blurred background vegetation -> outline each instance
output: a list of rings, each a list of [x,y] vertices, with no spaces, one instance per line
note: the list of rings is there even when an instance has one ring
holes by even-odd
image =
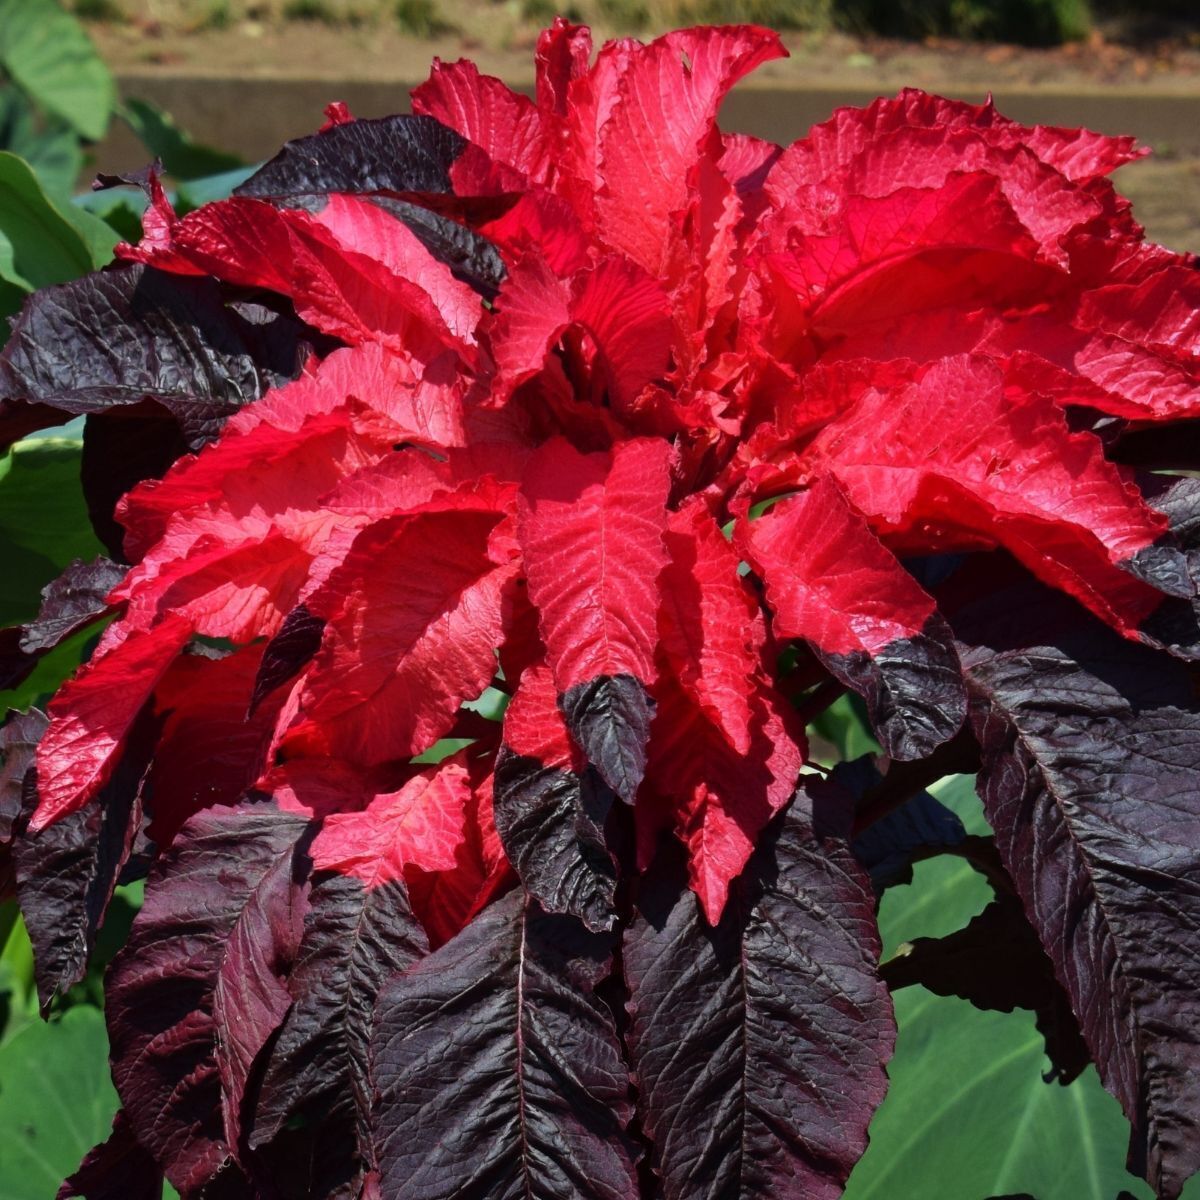
[[[562,0],[515,0],[522,21],[542,25],[559,12],[611,32],[639,33],[696,22],[755,22],[787,31],[830,32],[918,39],[940,37],[1046,46],[1085,39],[1097,28],[1114,38],[1135,40],[1168,35],[1186,36],[1200,29],[1200,4],[1195,0]],[[101,23],[152,23],[179,33],[227,29],[239,24],[321,23],[328,26],[365,27],[388,25],[414,37],[437,37],[453,31],[471,35],[474,26],[492,21],[497,10],[512,7],[506,0],[470,0],[466,3],[447,3],[442,0],[72,0],[75,13],[87,21]]]

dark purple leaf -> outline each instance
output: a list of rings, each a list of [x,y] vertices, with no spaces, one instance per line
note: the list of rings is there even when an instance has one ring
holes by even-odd
[[[641,681],[631,675],[601,675],[571,687],[559,698],[559,706],[573,737],[606,784],[627,803],[632,803],[645,772],[647,746],[654,704]]]
[[[1067,996],[1055,977],[1053,966],[1015,895],[1001,894],[962,929],[942,938],[920,938],[904,946],[880,970],[891,990],[918,984],[938,995],[960,997],[982,1009],[1009,1012],[1019,1007],[1033,1011],[1052,1064],[1052,1077],[1066,1086],[1092,1062]]]
[[[428,952],[425,934],[412,915],[404,882],[394,881],[369,889],[354,877],[324,874],[313,885],[303,936],[288,985],[294,1004],[269,1052],[248,1141],[282,1197],[356,1197],[370,1144],[369,1115],[368,1047],[375,1002],[386,980]]]
[[[382,196],[375,196],[371,201],[403,221],[435,258],[449,266],[453,275],[489,300],[495,299],[506,274],[504,263],[496,247],[480,235],[449,218],[414,204]]]
[[[864,698],[873,732],[890,757],[904,761],[924,758],[955,735],[964,721],[966,709],[959,666],[953,647],[951,635],[942,618],[934,614],[920,631],[909,637],[899,638],[870,654],[861,651],[833,654],[814,646],[816,654],[835,677]]]
[[[393,980],[381,994],[372,1042],[372,1074],[376,1090],[375,1143],[381,1195],[393,1200],[626,1200],[637,1193],[633,1148],[624,1131],[631,1114],[628,1077],[612,1015],[594,990],[610,971],[614,936],[590,933],[573,917],[545,914],[516,891],[482,912],[455,938]]]
[[[852,841],[852,849],[857,860],[868,870],[877,897],[888,887],[911,883],[913,862],[956,847],[965,839],[966,831],[958,817],[926,791],[919,791],[906,801],[870,825]],[[846,789],[857,802],[872,788],[878,787],[885,778],[875,765],[873,756],[865,755],[852,762],[837,764],[831,776],[832,781]]]
[[[60,1187],[55,1200],[70,1200],[76,1196],[84,1200],[161,1200],[163,1175],[152,1157],[138,1142],[124,1110],[118,1110],[110,1137],[87,1154],[80,1166]]]
[[[664,848],[639,897],[639,915],[626,937],[623,962],[630,995],[628,1040],[640,1087],[642,1124],[654,1145],[654,1165],[667,1200],[768,1197],[772,1200],[834,1200],[867,1144],[867,1126],[886,1089],[885,1063],[891,1052],[895,1030],[888,992],[875,973],[880,946],[870,883],[841,836],[849,821],[842,793],[811,786],[772,827],[734,888],[721,923],[709,928],[688,885],[681,853]]]
[[[157,723],[148,712],[138,720],[115,772],[96,798],[87,805],[34,834],[25,832],[12,843],[17,895],[34,951],[36,984],[43,1014],[55,997],[83,979],[109,904],[142,822],[144,789]],[[30,775],[23,800],[23,821],[31,815],[38,798]]]
[[[0,845],[12,839],[15,824],[22,811],[26,776],[33,764],[37,744],[49,723],[48,717],[38,709],[32,707],[27,713],[13,713],[4,725],[0,727],[0,753],[4,756],[0,767]]]
[[[96,414],[117,407],[153,400],[176,420],[189,447],[195,450],[214,437],[229,414],[297,374],[309,350],[301,323],[253,305],[227,305],[215,280],[171,275],[137,265],[98,273],[35,293],[23,308],[0,360],[0,395],[10,401],[44,404],[69,414]]]
[[[972,702],[972,721],[984,755],[979,789],[1003,859],[1069,996],[1106,1087],[1119,1098],[1133,1126],[1129,1164],[1170,1200],[1200,1164],[1200,964],[1193,949],[1200,915],[1200,719],[1188,668],[1170,658],[1124,641],[1068,603],[1029,583],[997,591],[956,618]]]
[[[51,650],[66,638],[95,621],[107,611],[105,597],[124,577],[127,569],[101,556],[89,563],[77,560],[70,564],[60,576],[48,584],[42,591],[42,602],[37,618],[24,627],[20,648],[28,654]]]
[[[595,933],[613,927],[616,867],[606,843],[604,825],[614,797],[590,767],[581,774],[563,767],[547,766],[534,757],[516,754],[503,745],[496,762],[493,803],[496,827],[507,854],[527,890],[548,912],[568,913],[581,919]]]
[[[249,707],[249,716],[253,714],[263,700],[275,690],[293,678],[313,657],[319,648],[326,622],[324,618],[315,616],[302,604],[288,613],[279,630],[267,645],[257,675]]]
[[[306,819],[263,803],[208,809],[192,818],[150,872],[144,903],[126,945],[110,967],[105,993],[114,1080],[138,1137],[164,1169],[172,1184],[185,1196],[202,1188],[250,1195],[237,1169],[239,1150],[226,1136],[230,1121],[241,1113],[245,1097],[229,1091],[242,1083],[239,1063],[266,1042],[280,1022],[279,993],[284,966],[297,947],[284,944],[298,933],[297,909],[304,863],[303,845],[310,827]]]
[[[361,119],[330,127],[322,132],[290,141],[276,155],[234,191],[237,196],[277,199],[310,194],[382,192],[449,194],[452,190],[449,169],[468,144],[462,136],[427,116],[400,115],[374,119]]]

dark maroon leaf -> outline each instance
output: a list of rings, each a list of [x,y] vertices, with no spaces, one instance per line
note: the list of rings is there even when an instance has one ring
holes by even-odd
[[[814,646],[816,654],[835,677],[864,697],[873,731],[888,754],[897,760],[923,759],[955,734],[965,719],[966,709],[959,666],[953,647],[953,639],[943,619],[935,614],[916,635],[893,641],[870,654],[860,651],[832,655]]]
[[[172,1184],[185,1196],[209,1184],[222,1194],[246,1190],[237,1167],[238,1148],[226,1136],[231,1120],[241,1114],[244,1097],[227,1090],[242,1081],[238,1065],[262,1047],[280,1023],[284,967],[297,947],[283,943],[298,934],[297,907],[309,822],[266,803],[207,809],[191,819],[150,872],[145,899],[126,945],[111,965],[105,993],[114,1080],[138,1137],[164,1169]]]
[[[1018,1007],[1034,1011],[1052,1066],[1052,1077],[1065,1085],[1071,1083],[1092,1061],[1067,996],[1055,977],[1053,966],[1015,895],[1002,894],[962,929],[942,938],[920,938],[904,946],[880,970],[891,990],[918,984],[937,994],[962,998],[982,1009],[1009,1012]]]
[[[314,883],[302,940],[287,987],[295,1001],[268,1055],[249,1140],[258,1161],[268,1169],[274,1186],[282,1197],[356,1197],[369,1146],[368,1046],[375,1002],[386,980],[428,952],[426,936],[412,914],[404,882],[394,880],[368,890],[356,877],[325,874]]]
[[[161,1200],[163,1175],[152,1157],[138,1142],[124,1110],[118,1110],[110,1137],[87,1154],[80,1166],[60,1187],[55,1200],[71,1200],[74,1196],[86,1200]]]
[[[1129,1164],[1170,1200],[1200,1164],[1200,1047],[1194,1034],[1200,1019],[1200,970],[1193,948],[1200,921],[1200,818],[1194,801],[1200,787],[1200,722],[1190,675],[1185,665],[1122,640],[1072,606],[1028,583],[1000,591],[959,614],[956,626],[962,641],[974,726],[984,756],[979,788],[1002,857],[1067,992],[1106,1087],[1119,1098],[1133,1126]]]
[[[34,834],[25,832],[12,843],[17,895],[34,951],[36,985],[43,1014],[54,998],[82,979],[114,891],[142,823],[144,786],[157,724],[149,712],[139,718],[113,776],[91,803]],[[31,816],[38,797],[30,774],[23,799],[23,820]]]
[[[612,793],[589,767],[581,774],[562,767],[547,766],[534,757],[516,754],[502,745],[495,767],[494,812],[496,827],[509,858],[527,890],[548,912],[573,914],[595,933],[613,927],[616,868],[606,843],[604,825],[612,803]]]
[[[49,583],[42,591],[42,602],[37,618],[24,627],[20,648],[30,654],[52,649],[69,636],[90,624],[106,612],[105,596],[124,578],[127,569],[101,556],[88,564],[77,559],[57,578]]]
[[[462,136],[427,116],[400,115],[374,119],[362,119],[332,126],[322,132],[287,142],[279,153],[236,189],[234,195],[269,199],[311,194],[380,192],[448,194],[452,191],[449,169],[468,144]]]
[[[26,777],[33,765],[36,747],[49,722],[48,717],[35,707],[24,713],[13,713],[0,729],[0,753],[4,757],[0,769],[0,844],[10,841],[13,835],[14,825],[21,814]]]
[[[616,794],[628,803],[632,802],[645,773],[647,744],[654,705],[643,684],[631,675],[603,675],[571,687],[560,697],[559,704],[571,733],[590,762]]]
[[[267,645],[256,677],[248,715],[252,714],[267,696],[294,677],[309,662],[319,649],[326,622],[324,618],[315,616],[302,604],[289,612],[279,630]]]
[[[155,401],[147,400],[136,404],[114,408],[103,413],[90,415],[85,422],[80,474],[90,521],[98,538],[114,558],[124,562],[124,528],[115,518],[114,511],[119,499],[143,480],[161,478],[175,461],[189,451],[189,445],[176,420]]]
[[[372,1074],[376,1089],[375,1140],[381,1194],[391,1200],[622,1200],[637,1194],[633,1148],[624,1131],[631,1114],[629,1079],[611,1013],[593,991],[610,971],[614,936],[590,933],[573,917],[545,914],[515,891],[484,911],[455,938],[393,980],[380,997],[372,1043]]]
[[[887,888],[912,882],[912,864],[916,861],[958,846],[966,836],[966,831],[958,817],[926,791],[919,791],[906,801],[870,825],[852,841],[852,850],[859,863],[866,868],[877,896]],[[831,776],[832,781],[845,788],[857,802],[872,788],[878,787],[885,778],[875,765],[873,756],[865,755],[852,762],[837,764]]]
[[[20,626],[10,626],[0,630],[0,691],[14,688],[26,679],[32,672],[38,661],[36,656],[27,654],[19,648],[24,629]]]
[[[886,1089],[884,1065],[891,1053],[895,1030],[888,993],[875,972],[880,947],[871,888],[841,835],[850,820],[841,794],[813,787],[799,792],[787,814],[773,824],[732,893],[721,923],[710,929],[689,889],[681,854],[665,849],[643,883],[637,919],[625,938],[624,963],[630,995],[628,1040],[641,1091],[640,1113],[667,1200],[768,1197],[772,1200],[830,1200],[841,1195],[847,1176],[867,1145],[867,1125]]]
[[[212,439],[230,414],[296,374],[309,350],[301,323],[253,305],[227,305],[215,280],[172,275],[136,265],[102,272],[37,292],[24,306],[0,359],[0,395],[8,400],[44,404],[67,414],[92,414],[152,399],[176,420],[189,447],[195,449]]]
[[[371,201],[403,221],[435,258],[449,266],[453,275],[473,288],[490,301],[494,299],[506,274],[504,263],[496,247],[480,235],[451,219],[414,204],[383,196],[374,196]]]

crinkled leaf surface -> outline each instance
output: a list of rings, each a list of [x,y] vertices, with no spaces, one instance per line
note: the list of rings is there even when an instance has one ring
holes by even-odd
[[[654,1148],[654,1165],[669,1200],[688,1197],[837,1197],[866,1143],[866,1127],[887,1086],[883,1069],[894,1037],[890,1000],[875,974],[877,945],[870,885],[825,814],[814,816],[809,793],[802,791],[757,852],[720,924],[710,930],[680,871],[661,863],[642,888],[638,917],[624,939],[623,963],[629,991],[629,1046],[641,1086],[641,1117]]]
[[[865,697],[875,733],[893,758],[922,758],[955,733],[965,717],[965,697],[950,634],[933,601],[870,530],[831,480],[824,478],[809,490],[783,500],[740,531],[740,544],[764,578],[777,636],[806,638],[833,674]]]
[[[606,841],[604,825],[613,800],[612,793],[583,761],[557,707],[555,688],[549,669],[539,664],[524,670],[516,694],[504,713],[504,741],[496,762],[493,803],[498,834],[526,889],[547,912],[574,914],[593,932],[612,928],[617,869]]]
[[[1200,1164],[1194,1030],[1198,990],[1193,957],[1183,952],[1200,917],[1191,898],[1200,875],[1200,825],[1192,803],[1199,782],[1194,694],[1187,673],[1057,605],[1038,588],[1018,586],[963,614],[959,621],[975,729],[984,753],[980,790],[1000,851],[1067,991],[1107,1087],[1120,1099],[1134,1127],[1129,1160],[1163,1196],[1175,1197]],[[1043,638],[1013,648],[995,611],[998,604],[1009,621],[1018,611]]]
[[[527,471],[520,501],[519,533],[530,597],[538,610],[540,627],[567,724],[587,757],[618,796],[630,803],[644,773],[650,702],[645,689],[655,678],[654,651],[658,600],[657,577],[666,563],[664,539],[670,446],[665,443],[643,440],[621,444],[610,454],[583,455],[561,440],[543,446]]]
[[[636,1191],[635,1151],[623,1132],[631,1114],[628,1077],[611,1012],[594,990],[611,969],[614,936],[590,933],[573,917],[543,914],[518,891],[491,906],[445,946],[395,978],[381,993],[372,1044],[375,1138],[382,1193],[400,1200],[422,1197],[464,1200],[624,1200]]]
[[[113,1076],[139,1141],[153,1154],[182,1193],[199,1188],[229,1166],[237,1150],[227,1139],[231,1122],[236,1129],[244,1097],[232,1085],[245,1079],[236,1062],[248,1062],[282,1021],[291,999],[279,977],[284,959],[294,955],[300,932],[296,925],[298,885],[293,873],[298,842],[308,828],[308,820],[263,803],[236,808],[212,808],[194,818],[150,875],[145,900],[126,945],[109,970],[106,1013],[112,1046]],[[192,931],[187,939],[177,936],[181,925]]]
[[[319,875],[310,894],[310,906],[288,989],[294,1001],[268,1055],[254,1111],[250,1143],[272,1174],[274,1184],[288,1197],[357,1195],[354,1184],[370,1160],[368,1046],[376,999],[390,976],[410,965],[428,951],[425,936],[412,915],[405,886],[400,879],[370,887],[352,875]]]

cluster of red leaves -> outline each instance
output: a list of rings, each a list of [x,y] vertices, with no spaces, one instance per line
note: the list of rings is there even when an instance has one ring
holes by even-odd
[[[754,28],[702,30],[592,49],[587,31],[561,21],[538,42],[536,103],[463,63],[437,65],[412,106],[465,137],[440,211],[498,248],[504,278],[488,303],[377,197],[336,192],[309,204],[242,194],[177,219],[156,184],[140,245],[120,247],[120,258],[286,297],[307,325],[344,344],[230,419],[216,440],[125,495],[117,511],[132,568],[108,599],[117,615],[90,661],[56,696],[37,756],[37,830],[82,807],[103,787],[147,704],[163,719],[154,761],[152,838],[163,846],[197,810],[259,790],[289,810],[325,817],[311,859],[373,885],[405,877],[422,921],[438,942],[462,927],[510,878],[492,814],[496,764],[519,781],[521,761],[581,776],[589,765],[635,813],[642,866],[667,827],[688,846],[692,886],[715,921],[763,826],[791,797],[806,754],[802,722],[789,698],[828,672],[862,694],[893,757],[922,757],[959,730],[966,708],[956,649],[932,596],[900,559],[1000,547],[1130,639],[1150,640],[1151,617],[1186,578],[1163,537],[1168,524],[1106,453],[1106,435],[1195,413],[1200,284],[1190,261],[1148,244],[1105,175],[1139,155],[1130,140],[1016,125],[994,111],[912,92],[838,115],[786,149],[717,129],[717,107],[736,80],[783,50],[774,34]],[[464,707],[493,684],[512,699],[501,724]],[[775,670],[781,645],[799,638],[811,649],[782,681]],[[335,105],[320,141],[366,126]],[[436,765],[414,761],[446,738],[470,740]],[[199,638],[233,650],[217,657],[183,652]]]

